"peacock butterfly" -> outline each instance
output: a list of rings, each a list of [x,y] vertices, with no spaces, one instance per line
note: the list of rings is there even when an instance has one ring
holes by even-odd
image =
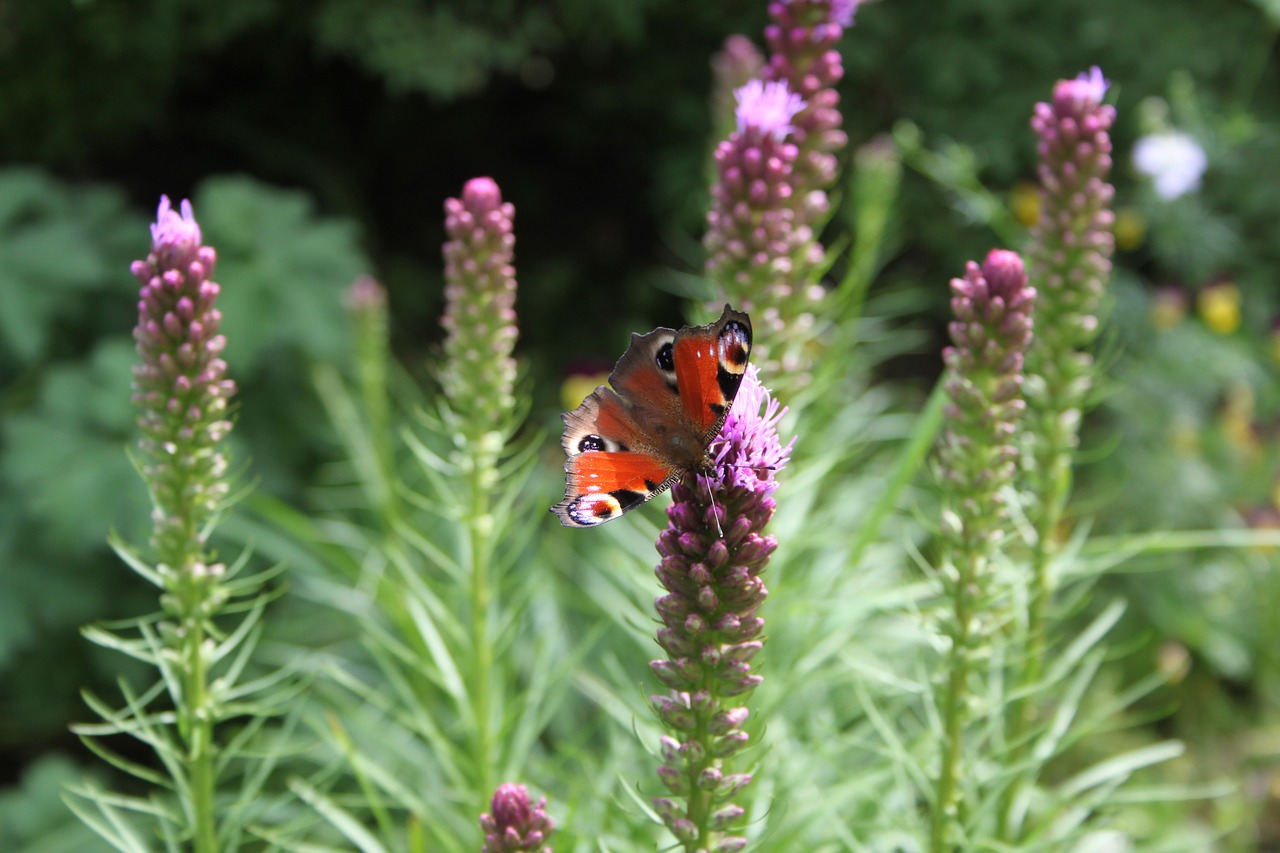
[[[726,305],[720,319],[708,325],[657,329],[645,335],[636,334],[608,378],[611,387],[600,385],[573,411],[562,415],[565,427],[561,443],[567,455],[565,499],[551,508],[566,527],[592,527],[617,517],[663,492],[686,472],[707,473],[714,467],[708,449],[722,428],[745,373],[753,339],[749,316]]]

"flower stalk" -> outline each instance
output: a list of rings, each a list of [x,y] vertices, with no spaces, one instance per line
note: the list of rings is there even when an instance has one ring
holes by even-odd
[[[469,601],[471,655],[469,682],[474,718],[474,753],[480,791],[492,790],[496,771],[492,687],[494,657],[491,625],[493,532],[492,499],[499,482],[498,465],[516,406],[514,390],[516,367],[513,353],[516,337],[513,205],[503,201],[498,185],[490,178],[474,178],[465,184],[460,198],[445,201],[445,228],[449,239],[444,246],[446,291],[444,360],[441,379],[455,429],[455,460],[466,483],[467,564],[470,578]]]
[[[750,715],[745,703],[762,679],[751,670],[751,663],[763,647],[761,607],[768,593],[761,575],[778,543],[775,537],[763,531],[775,511],[776,474],[788,461],[792,443],[782,446],[776,427],[785,412],[760,384],[756,366],[749,367],[721,435],[711,447],[716,469],[712,475],[690,475],[675,485],[667,525],[656,545],[662,559],[655,573],[667,593],[654,602],[662,624],[656,639],[668,657],[651,663],[653,673],[669,692],[651,698],[668,735],[662,737],[659,777],[671,796],[654,798],[653,806],[685,851],[740,850],[747,840],[732,833],[746,813],[732,798],[753,779],[750,774],[728,772],[729,761],[749,743],[743,727]]]
[[[1115,192],[1107,180],[1112,165],[1110,131],[1116,109],[1102,103],[1108,85],[1096,66],[1090,72],[1056,83],[1051,102],[1037,104],[1031,122],[1038,139],[1041,214],[1033,230],[1027,270],[1038,294],[1038,334],[1027,354],[1028,437],[1032,438],[1026,477],[1033,499],[1028,512],[1036,533],[1033,583],[1029,614],[1029,653],[1024,685],[1037,679],[1044,654],[1047,611],[1053,584],[1049,572],[1057,529],[1070,493],[1072,456],[1077,445],[1082,411],[1092,384],[1093,359],[1086,349],[1098,335],[1098,310],[1110,272],[1114,247],[1112,201]]]
[[[956,319],[948,327],[953,344],[944,351],[948,403],[944,414],[946,426],[938,446],[938,468],[944,494],[941,533],[941,570],[953,616],[946,627],[951,642],[947,662],[948,679],[942,704],[944,737],[931,826],[931,849],[936,853],[963,847],[959,787],[974,663],[994,626],[991,564],[1007,534],[1009,520],[1003,492],[1014,484],[1017,468],[1016,431],[1026,406],[1022,397],[1024,353],[1031,341],[1036,290],[1028,286],[1023,262],[1015,252],[992,250],[981,266],[970,261],[964,277],[951,280],[951,306]]]
[[[163,587],[162,605],[171,619],[160,626],[161,642],[172,651],[171,662],[177,677],[173,693],[189,798],[187,809],[193,848],[198,853],[212,853],[218,849],[214,796],[216,784],[214,725],[223,715],[209,681],[216,631],[211,623],[229,596],[223,582],[226,569],[206,547],[213,521],[228,493],[227,461],[221,445],[232,427],[228,408],[236,387],[221,356],[226,341],[219,332],[221,313],[214,307],[221,288],[210,279],[217,259],[213,248],[201,244],[201,233],[188,200],[182,202],[179,214],[163,196],[152,231],[152,248],[145,260],[134,261],[130,269],[141,285],[134,339],[141,362],[134,367],[134,400],[140,408],[138,462],[153,501],[151,546],[156,559],[154,573]]]
[[[1037,293],[1037,334],[1026,355],[1026,450],[1022,456],[1024,482],[1028,492],[1027,517],[1034,531],[1027,622],[1026,654],[1017,681],[1022,698],[1012,707],[1008,736],[1015,765],[1024,758],[1037,711],[1031,695],[1044,670],[1050,604],[1055,586],[1050,567],[1057,550],[1058,530],[1071,489],[1071,468],[1083,410],[1092,385],[1094,364],[1087,350],[1098,334],[1100,304],[1110,273],[1114,241],[1113,188],[1107,181],[1112,164],[1110,132],[1116,109],[1103,103],[1108,84],[1097,66],[1088,72],[1055,85],[1050,103],[1037,103],[1030,123],[1039,140],[1040,217],[1033,228],[1027,271]],[[999,814],[999,837],[1017,838],[1015,804],[1026,780],[1016,780],[1008,786]]]

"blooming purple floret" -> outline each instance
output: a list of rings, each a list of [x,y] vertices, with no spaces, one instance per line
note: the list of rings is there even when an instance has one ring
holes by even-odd
[[[498,787],[491,801],[491,812],[481,815],[480,822],[485,838],[482,853],[550,853],[551,847],[545,844],[555,826],[546,813],[546,798],[540,799],[536,806],[531,804],[528,792],[525,786],[512,783],[504,783]]]
[[[764,620],[757,614],[768,593],[760,576],[778,542],[763,530],[775,511],[776,473],[786,466],[794,439],[783,446],[777,426],[786,412],[761,384],[754,364],[747,371],[725,424],[711,451],[717,467],[713,474],[688,476],[675,485],[668,524],[656,544],[662,559],[655,573],[668,593],[654,602],[663,625],[656,638],[669,657],[651,663],[651,670],[671,692],[651,697],[661,719],[673,735],[662,738],[663,763],[657,775],[674,797],[655,798],[653,806],[676,837],[692,849],[734,849],[741,839],[723,834],[746,813],[728,800],[752,780],[749,774],[724,773],[723,761],[745,747],[749,738],[742,729],[749,712],[740,703],[762,680],[751,669],[751,662],[762,648]]]
[[[790,90],[785,82],[774,82],[764,83],[759,80],[752,80],[735,91],[737,128],[739,133],[744,133],[748,127],[754,128],[780,142],[795,128],[789,122],[804,106],[804,101]]]
[[[1110,85],[1109,81],[1105,79],[1099,66],[1092,66],[1089,71],[1080,73],[1074,80],[1062,80],[1055,89],[1055,100],[1059,97],[1076,101],[1090,103],[1096,106],[1101,104]]]
[[[152,232],[152,248],[146,259],[132,263],[131,271],[141,285],[138,322],[133,334],[141,362],[134,367],[134,400],[140,407],[139,423],[142,435],[139,445],[142,473],[153,495],[153,543],[162,573],[177,570],[191,574],[216,573],[220,567],[207,567],[200,563],[198,549],[191,546],[207,536],[207,523],[227,493],[226,460],[218,446],[232,427],[227,414],[236,383],[226,377],[226,364],[221,355],[226,341],[219,331],[221,314],[214,306],[221,287],[210,279],[217,257],[212,247],[201,245],[201,233],[188,200],[181,203],[181,216],[173,210],[168,197],[162,197]]]
[[[153,243],[153,251],[164,264],[173,267],[180,267],[191,261],[201,244],[202,237],[200,227],[194,218],[193,209],[189,200],[183,200],[180,205],[181,213],[173,210],[168,195],[162,195],[157,214],[157,221],[150,226]]]

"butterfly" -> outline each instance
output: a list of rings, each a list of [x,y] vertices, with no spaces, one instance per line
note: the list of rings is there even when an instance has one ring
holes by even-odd
[[[609,376],[610,386],[598,386],[577,409],[562,416],[565,426],[561,443],[567,455],[565,499],[551,508],[565,527],[591,527],[613,519],[655,497],[687,472],[708,473],[715,467],[708,450],[724,424],[746,370],[752,342],[752,328],[749,316],[726,305],[719,320],[704,326],[685,326],[678,330],[661,327],[643,336],[637,333]]]

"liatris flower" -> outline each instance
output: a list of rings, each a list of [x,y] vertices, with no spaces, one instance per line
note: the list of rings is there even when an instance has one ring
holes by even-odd
[[[441,379],[452,408],[468,423],[485,432],[495,429],[514,410],[515,361],[512,355],[517,334],[515,310],[516,280],[512,264],[515,239],[513,231],[514,206],[503,202],[497,183],[484,176],[466,182],[460,198],[445,201],[445,226],[449,239],[444,246],[446,289],[446,305],[442,323],[447,333]]]
[[[758,332],[754,355],[758,363],[767,364],[771,345],[782,343],[784,329],[790,335],[800,331],[784,322],[791,314],[784,308],[804,286],[802,272],[813,233],[806,227],[798,227],[793,206],[792,172],[799,150],[785,139],[793,129],[792,119],[805,105],[784,83],[752,81],[735,92],[737,129],[714,152],[720,180],[712,187],[712,201],[704,244],[708,252],[707,273],[743,310],[752,313]]]
[[[1066,496],[1071,451],[1076,444],[1081,407],[1091,383],[1092,359],[1082,349],[1092,342],[1098,332],[1098,308],[1110,270],[1114,246],[1112,202],[1113,188],[1106,180],[1112,165],[1109,129],[1115,118],[1115,108],[1101,103],[1108,85],[1097,66],[1088,73],[1056,84],[1051,103],[1037,104],[1030,124],[1038,135],[1039,175],[1042,188],[1042,211],[1034,230],[1029,272],[1039,294],[1039,333],[1027,356],[1029,403],[1036,421],[1031,431],[1036,438],[1034,490],[1054,523]],[[1049,535],[1052,524],[1040,531]]]
[[[964,278],[953,279],[951,306],[956,319],[948,325],[953,344],[943,352],[947,369],[946,388],[950,402],[946,410],[947,428],[940,447],[940,460],[946,489],[954,498],[954,517],[947,520],[946,529],[953,546],[967,548],[996,544],[990,537],[1003,514],[1001,490],[1013,483],[1017,451],[1013,443],[1017,422],[1026,406],[1022,396],[1024,354],[1032,338],[1032,309],[1037,292],[1028,285],[1023,263],[1016,252],[992,249],[981,267],[969,261]]]
[[[806,201],[806,206],[796,206],[802,217],[808,210],[815,218],[826,211],[825,193],[835,181],[838,153],[847,143],[847,135],[841,130],[842,118],[838,108],[839,97],[834,87],[843,76],[841,56],[834,47],[851,23],[859,0],[776,0],[768,5],[772,22],[765,28],[765,39],[770,51],[769,63],[764,72],[765,80],[783,80],[805,100],[805,107],[796,115],[793,139],[800,153],[795,170],[795,183],[799,199]],[[821,202],[807,198],[815,190],[824,193]]]
[[[531,804],[528,792],[525,786],[512,783],[504,783],[498,787],[491,801],[491,812],[481,815],[480,823],[485,835],[482,853],[551,853],[551,847],[545,843],[554,828],[552,820],[546,814],[546,798],[541,798],[535,807]]]
[[[135,261],[130,269],[141,284],[138,322],[133,333],[141,363],[134,367],[134,400],[142,409],[139,419],[142,436],[139,445],[141,469],[153,497],[153,546],[161,576],[183,593],[169,603],[181,609],[197,603],[189,582],[222,573],[221,565],[207,566],[202,551],[209,521],[227,495],[227,460],[219,446],[230,430],[229,402],[236,389],[221,356],[226,340],[218,333],[222,315],[214,306],[221,287],[210,279],[217,258],[213,248],[201,244],[201,233],[188,200],[181,203],[181,215],[162,196],[152,234],[152,249],[145,260]]]
[[[1205,151],[1193,137],[1180,131],[1167,130],[1141,137],[1135,144],[1132,157],[1134,166],[1140,173],[1152,180],[1155,191],[1162,198],[1169,201],[1199,189],[1202,176],[1207,166],[1207,157]]]
[[[1030,123],[1037,135],[1042,202],[1040,218],[1032,232],[1028,272],[1037,293],[1037,333],[1026,355],[1026,438],[1029,451],[1022,456],[1028,491],[1027,515],[1034,532],[1026,626],[1027,648],[1017,680],[1022,696],[1011,711],[1006,741],[1014,745],[1011,766],[1021,763],[1031,741],[1027,734],[1038,713],[1032,697],[1045,663],[1050,604],[1054,583],[1050,568],[1058,528],[1070,491],[1072,454],[1077,444],[1081,413],[1092,382],[1093,359],[1084,350],[1098,334],[1098,308],[1110,271],[1114,243],[1113,187],[1106,181],[1112,165],[1110,131],[1116,110],[1102,102],[1109,84],[1096,66],[1087,73],[1056,83],[1050,103],[1037,103]],[[1017,821],[1016,805],[1030,779],[1022,777],[1009,786],[1002,798],[998,826],[1003,837]]]
[[[946,628],[951,640],[943,711],[945,736],[933,815],[933,850],[952,850],[960,841],[956,829],[962,747],[967,720],[968,677],[980,642],[991,624],[985,600],[989,595],[988,566],[1009,524],[1002,491],[1013,484],[1017,469],[1016,429],[1025,405],[1022,396],[1024,354],[1032,338],[1032,308],[1037,294],[1028,284],[1023,262],[1014,251],[992,250],[981,267],[970,261],[964,277],[951,281],[951,306],[956,318],[948,327],[954,345],[944,350],[948,404],[945,410],[946,430],[939,443],[939,467],[944,490],[942,571],[953,618]]]
[[[650,664],[654,674],[671,692],[651,699],[672,736],[662,737],[660,778],[674,796],[654,799],[654,807],[686,850],[739,850],[746,840],[727,835],[745,812],[729,800],[752,779],[749,774],[725,773],[724,762],[747,744],[748,736],[742,729],[749,711],[741,704],[762,680],[749,665],[761,649],[764,623],[758,612],[768,592],[760,576],[778,542],[763,530],[775,511],[776,472],[787,465],[792,444],[782,445],[776,428],[785,411],[760,383],[755,365],[749,368],[721,433],[711,449],[717,470],[711,476],[691,475],[674,486],[668,525],[656,544],[662,560],[655,572],[667,593],[654,602],[663,624],[656,638],[669,657]]]

